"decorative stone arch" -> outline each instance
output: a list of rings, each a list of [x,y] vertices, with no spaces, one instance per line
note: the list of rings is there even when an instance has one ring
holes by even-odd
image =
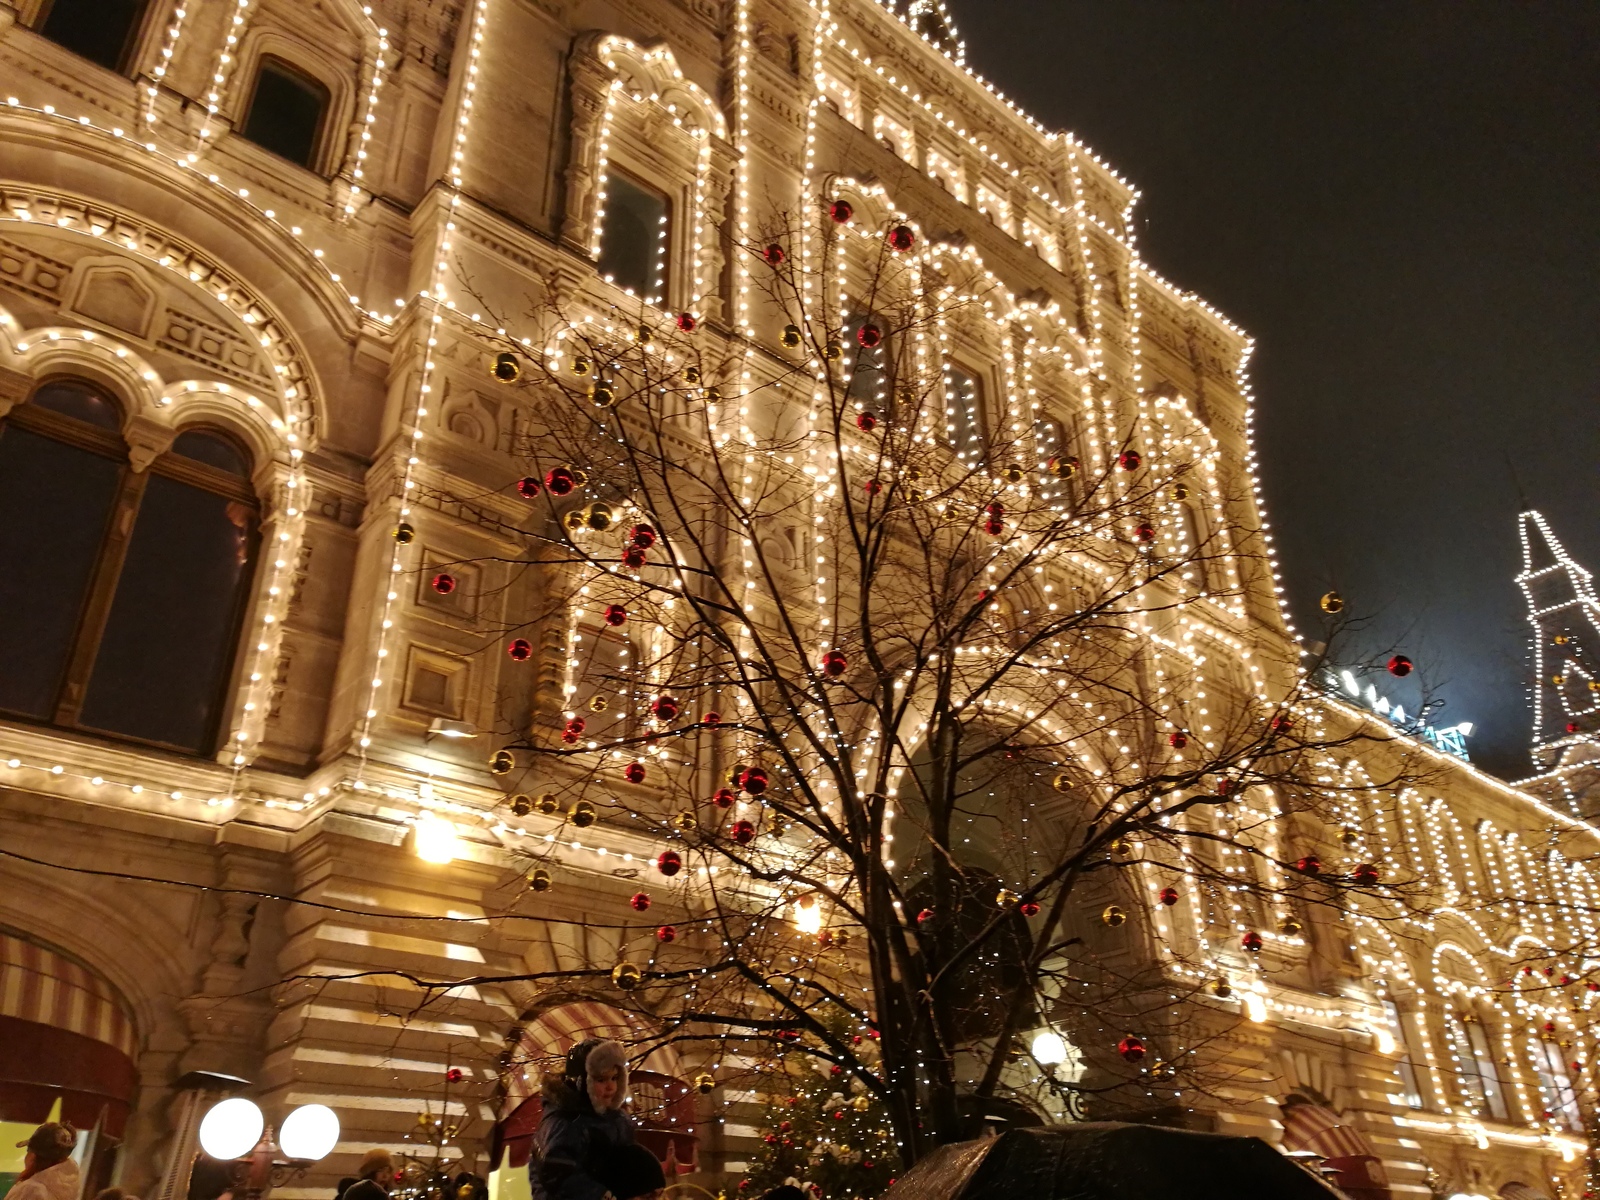
[[[569,159],[564,175],[563,241],[581,256],[598,258],[605,174],[615,163],[667,194],[673,211],[690,217],[673,221],[672,261],[680,266],[668,283],[670,303],[716,321],[723,317],[719,289],[723,262],[720,229],[737,153],[727,139],[727,121],[706,91],[685,77],[672,50],[663,40],[642,44],[616,34],[593,30],[576,38],[569,61],[569,89],[572,112]]]

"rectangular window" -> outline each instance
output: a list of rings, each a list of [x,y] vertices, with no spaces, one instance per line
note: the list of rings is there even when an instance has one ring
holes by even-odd
[[[113,71],[122,70],[140,25],[145,6],[144,0],[48,0],[37,26],[39,33],[76,54]]]
[[[821,90],[823,98],[845,119],[859,127],[860,123],[860,110],[854,90],[834,76],[824,74],[821,78]]]
[[[927,173],[955,199],[965,202],[965,190],[962,184],[960,169],[952,159],[935,150],[929,150],[927,157]]]
[[[671,227],[668,197],[613,170],[606,177],[597,266],[602,277],[653,304],[664,304],[666,297]]]
[[[1423,1105],[1418,1080],[1411,1055],[1410,1038],[1401,1013],[1393,1001],[1383,1001],[1383,1007],[1389,1029],[1396,1048],[1396,1069],[1402,1085],[1402,1092],[1406,1105],[1413,1109],[1420,1109]]]
[[[243,136],[279,156],[302,167],[315,169],[329,98],[327,88],[278,59],[266,58],[260,64],[254,91],[242,129]]]
[[[908,162],[914,161],[914,139],[910,129],[889,117],[880,114],[875,119],[875,131],[880,142],[898,156]]]
[[[977,377],[952,364],[947,364],[945,371],[945,440],[960,458],[973,462],[982,457],[985,446],[983,389]]]
[[[1009,231],[1010,227],[1009,205],[1003,197],[985,185],[979,184],[976,189],[976,208],[1001,230]]]
[[[1567,1067],[1562,1048],[1552,1042],[1534,1042],[1534,1063],[1542,1100],[1551,1118],[1572,1132],[1582,1132],[1582,1119],[1575,1092],[1567,1072]]]
[[[1506,1120],[1508,1115],[1495,1061],[1491,1051],[1487,1032],[1479,1020],[1459,1017],[1450,1019],[1450,1029],[1457,1062],[1457,1070],[1464,1096],[1478,1111],[1478,1116],[1487,1116],[1497,1120]]]
[[[1053,266],[1059,266],[1059,260],[1054,237],[1041,226],[1031,220],[1024,219],[1022,226],[1023,241],[1048,263]]]

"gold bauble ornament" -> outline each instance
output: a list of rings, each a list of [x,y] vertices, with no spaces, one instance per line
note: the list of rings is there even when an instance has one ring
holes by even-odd
[[[1021,464],[1013,462],[1005,465],[1002,471],[1002,476],[1007,483],[1014,484],[1020,483],[1026,475]]]
[[[510,808],[513,814],[519,817],[527,816],[533,809],[533,801],[527,794],[516,794],[510,798]]]
[[[606,383],[596,383],[590,392],[590,400],[597,407],[606,408],[613,407],[617,401],[617,396],[614,387]]]
[[[704,399],[709,404],[714,404],[719,403],[722,399],[722,394],[719,387],[714,386],[704,389]]]
[[[1300,921],[1293,916],[1288,916],[1279,921],[1279,933],[1287,937],[1297,937],[1303,932],[1303,927]]]
[[[643,971],[636,965],[626,960],[615,965],[611,974],[612,982],[620,989],[626,991],[631,991],[637,988],[643,981]]]
[[[831,361],[839,360],[843,354],[843,349],[841,343],[835,340],[831,340],[826,343],[824,350],[824,357]]]
[[[640,345],[648,344],[652,341],[653,333],[649,327],[641,324],[637,329],[635,335],[635,339]]]
[[[1341,834],[1341,840],[1342,844],[1348,847],[1357,845],[1361,839],[1358,831],[1351,828],[1344,828]]]
[[[692,810],[683,810],[676,815],[673,821],[674,827],[681,832],[689,833],[695,831],[698,827],[698,819],[696,813]]]
[[[586,515],[583,509],[573,509],[564,514],[562,521],[564,528],[571,532],[576,532],[586,527]]]
[[[1552,684],[1558,687],[1564,686],[1566,679],[1564,675],[1560,674],[1556,674],[1551,677]]]
[[[1101,917],[1104,924],[1113,928],[1119,927],[1127,921],[1127,913],[1121,908],[1114,904],[1106,907],[1102,912]]]
[[[1173,1065],[1163,1060],[1157,1060],[1149,1069],[1150,1078],[1163,1082],[1171,1079],[1175,1076],[1176,1071]]]
[[[698,366],[690,364],[683,368],[681,377],[684,383],[691,385],[698,385],[701,380],[701,372]]]
[[[544,868],[537,868],[529,875],[529,885],[534,892],[545,892],[551,890],[553,884],[550,872]]]
[[[865,1095],[861,1095],[854,1098],[851,1103],[854,1109],[859,1112],[865,1112],[869,1110],[871,1105],[870,1099]]]
[[[585,515],[585,521],[589,529],[596,531],[603,531],[609,528],[613,524],[615,519],[613,511],[609,505],[597,502],[589,507]]]
[[[783,346],[790,349],[797,348],[801,342],[801,331],[797,326],[790,324],[784,327],[780,339]]]
[[[1010,908],[1019,902],[1020,896],[1015,892],[1005,888],[1001,888],[997,893],[996,898],[996,904],[1002,908]]]
[[[489,761],[489,768],[495,775],[504,775],[515,769],[516,761],[514,755],[508,750],[503,749],[496,752]]]
[[[579,800],[572,807],[569,814],[569,818],[572,824],[579,828],[586,828],[591,826],[597,821],[597,812],[594,805],[586,800]]]
[[[543,793],[535,803],[535,808],[540,814],[550,815],[555,813],[559,807],[558,798],[552,793]]]
[[[1565,645],[1569,643],[1570,639],[1568,635],[1562,634],[1557,634],[1552,639],[1554,644],[1559,645]]]
[[[1322,596],[1319,602],[1319,606],[1323,612],[1331,615],[1341,612],[1344,607],[1344,601],[1337,592],[1331,591]]]
[[[697,1076],[695,1080],[695,1087],[698,1092],[703,1095],[707,1095],[714,1091],[716,1084],[715,1078],[711,1075],[707,1073],[702,1073]]]
[[[1228,980],[1219,978],[1210,982],[1207,989],[1214,997],[1225,999],[1231,996],[1233,991],[1231,984]]]
[[[572,359],[571,369],[574,375],[585,376],[589,375],[592,369],[592,362],[588,357],[581,355],[577,355]]]
[[[1110,843],[1108,849],[1113,855],[1122,856],[1130,854],[1134,848],[1131,840],[1125,837],[1118,837]]]
[[[1189,499],[1190,491],[1186,484],[1178,483],[1172,487],[1172,495],[1173,499],[1180,502]]]
[[[1059,792],[1068,792],[1072,790],[1073,784],[1073,777],[1066,773],[1060,773],[1055,776],[1052,782],[1052,787]]]
[[[520,377],[521,371],[520,363],[514,354],[507,352],[497,354],[491,367],[491,373],[495,379],[503,383],[513,383]]]
[[[400,522],[395,529],[394,534],[395,541],[402,545],[410,544],[415,538],[415,527],[407,522]]]
[[[609,707],[609,702],[607,698],[601,695],[595,695],[590,700],[588,706],[591,711],[598,713],[606,712]]]
[[[577,465],[573,465],[568,468],[575,486],[582,487],[587,483],[589,477],[587,471]]]

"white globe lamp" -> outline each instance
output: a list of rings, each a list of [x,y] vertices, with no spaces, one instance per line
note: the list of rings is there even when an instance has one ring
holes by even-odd
[[[1034,1058],[1042,1066],[1051,1067],[1058,1066],[1067,1060],[1067,1048],[1064,1039],[1052,1030],[1045,1030],[1036,1034],[1031,1044],[1031,1050]]]
[[[283,1122],[279,1132],[279,1147],[289,1159],[310,1162],[322,1159],[334,1149],[340,1134],[340,1122],[331,1108],[320,1104],[309,1104],[295,1108]]]
[[[260,1139],[264,1128],[264,1119],[261,1110],[250,1100],[240,1097],[234,1097],[222,1101],[210,1109],[202,1120],[199,1131],[199,1141],[206,1154],[215,1159],[228,1160],[238,1159],[250,1153]]]

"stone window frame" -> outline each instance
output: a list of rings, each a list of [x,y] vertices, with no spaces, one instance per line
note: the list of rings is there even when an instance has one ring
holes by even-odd
[[[159,0],[141,0],[141,11],[131,27],[118,65],[115,69],[107,68],[77,54],[42,34],[39,29],[55,0],[19,0],[15,17],[16,23],[80,62],[89,63],[100,70],[109,70],[126,79],[136,79],[146,72],[148,61],[153,53],[165,22],[157,18],[157,9],[170,7]]]
[[[327,180],[348,172],[354,148],[357,95],[363,63],[360,56],[346,62],[270,26],[252,28],[240,42],[236,67],[229,79],[224,113],[230,120],[230,130],[238,136],[229,139],[231,146],[251,148],[245,152],[290,171],[308,171]],[[311,164],[297,164],[244,137],[242,130],[254,99],[263,62],[271,59],[322,87],[328,96]]]

